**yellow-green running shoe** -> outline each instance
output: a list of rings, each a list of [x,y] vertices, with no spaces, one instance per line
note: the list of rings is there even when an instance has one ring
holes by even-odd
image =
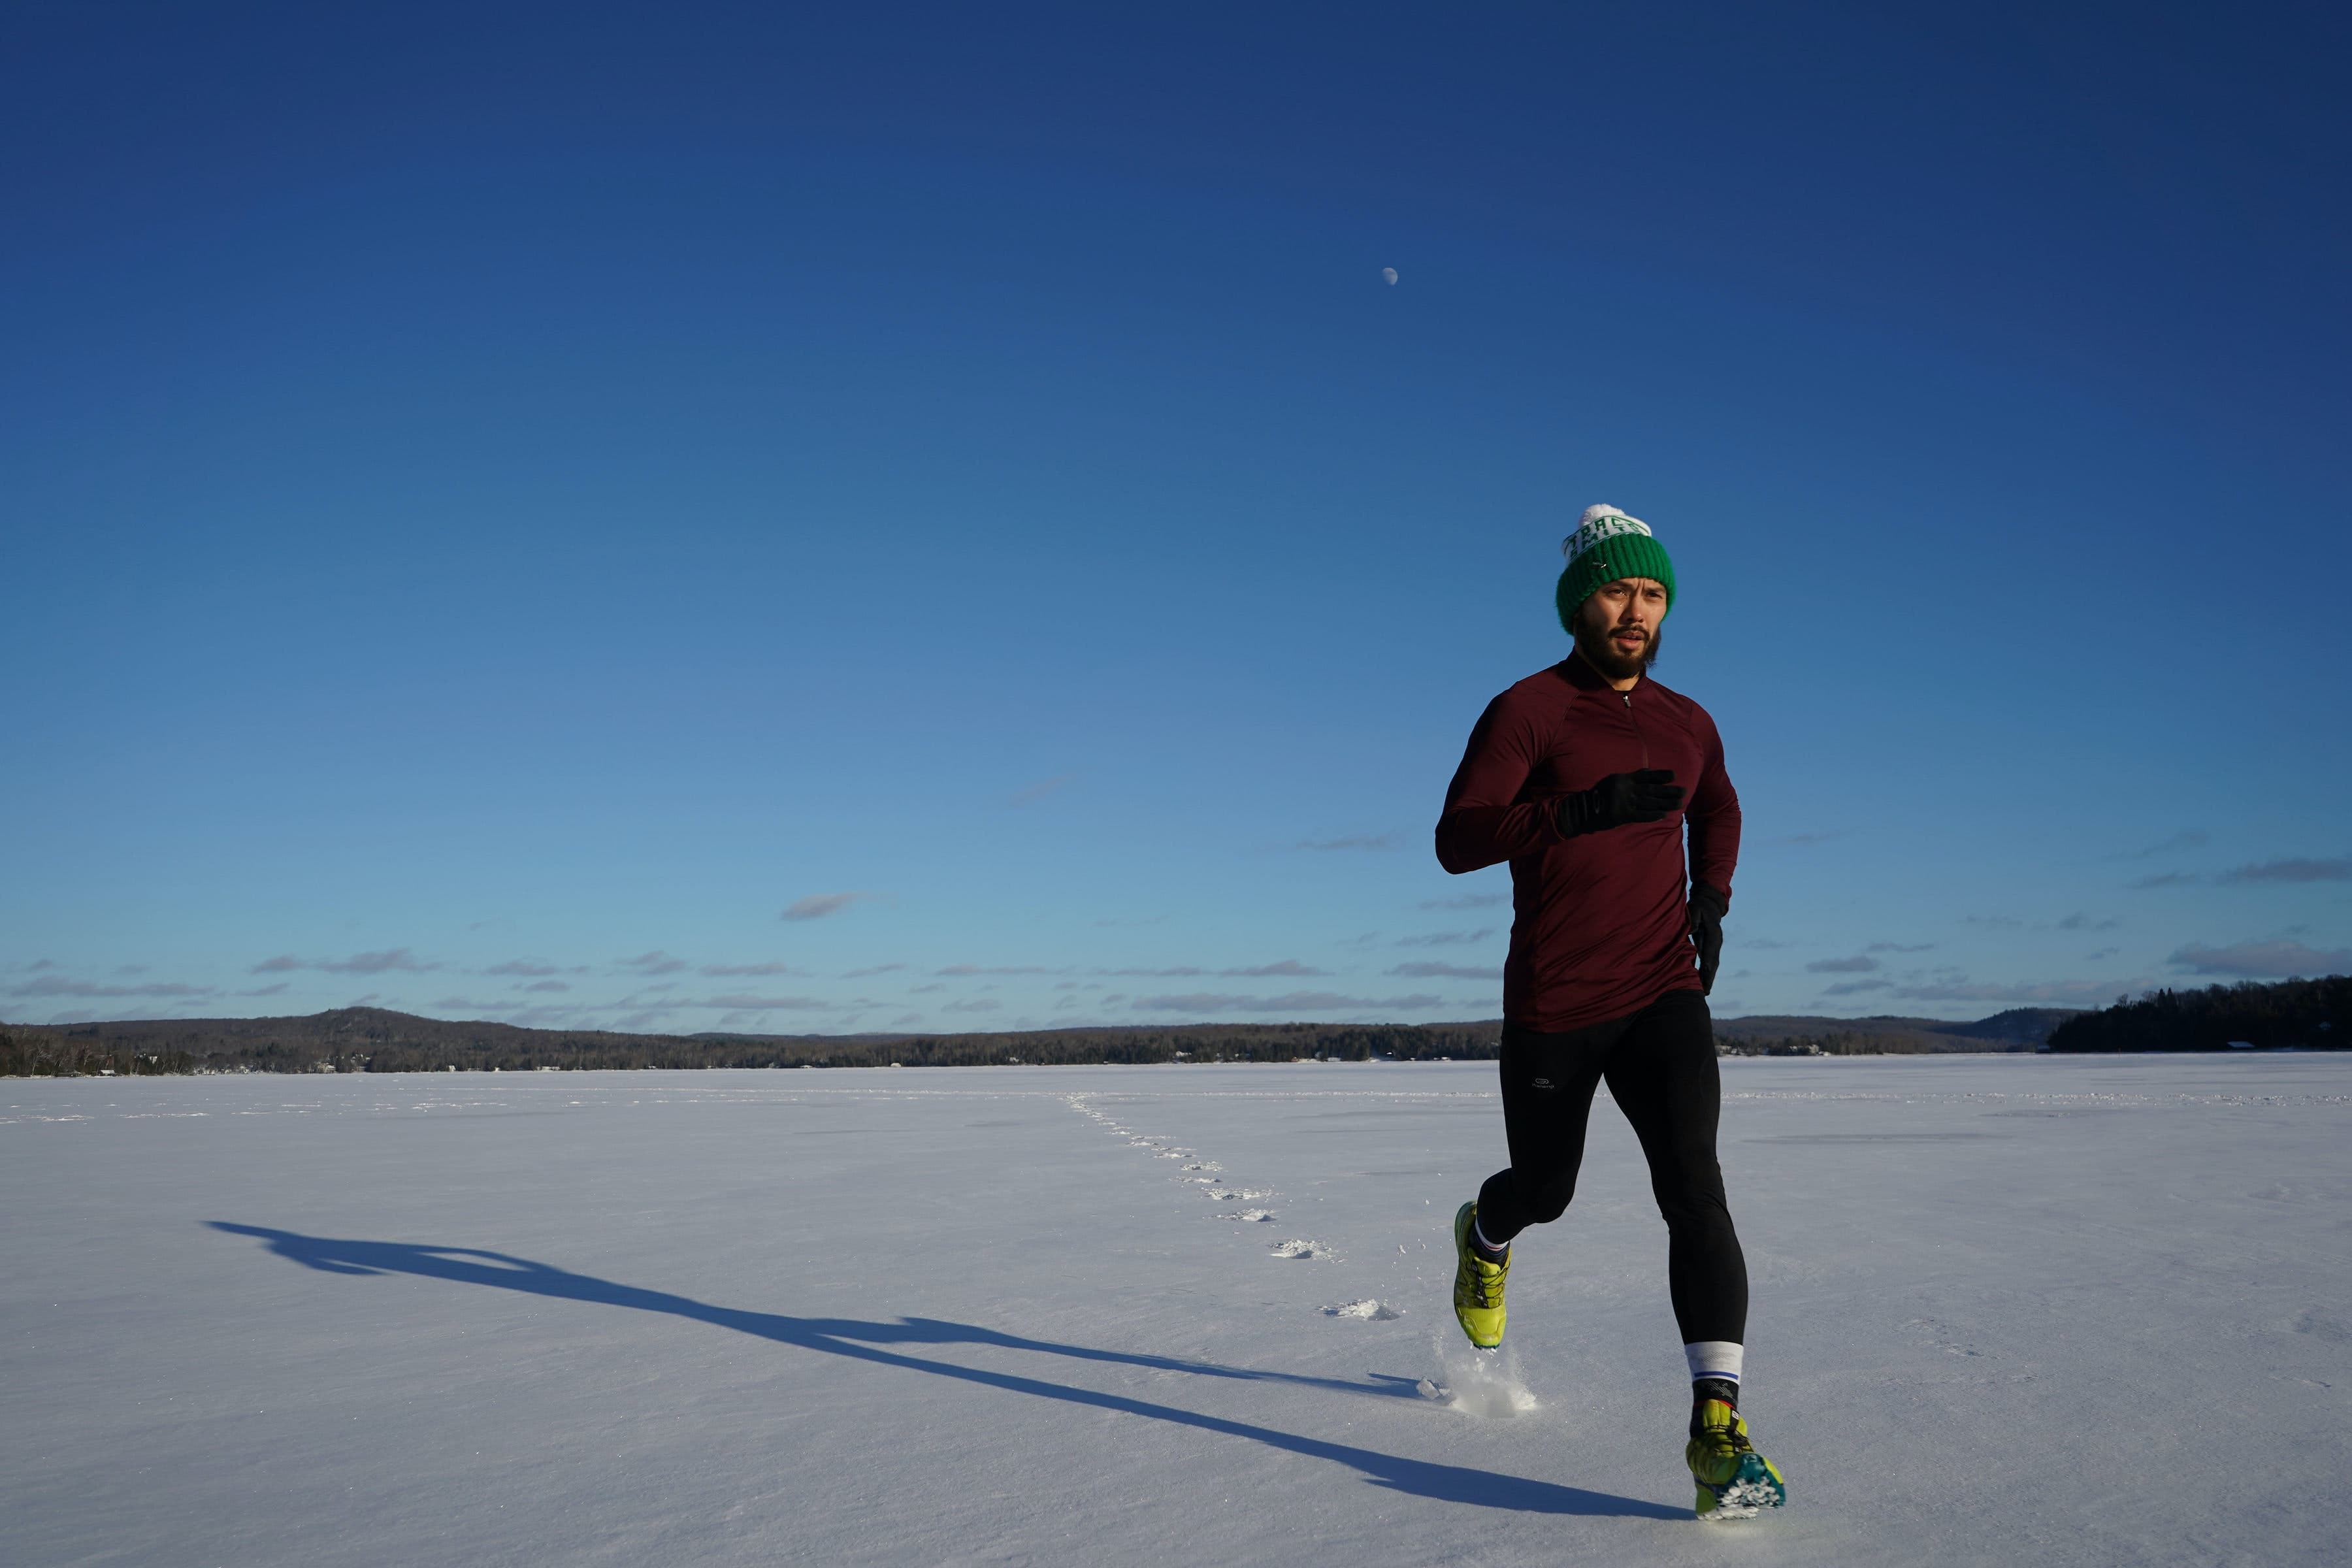
[[[1720,1399],[1703,1399],[1696,1408],[1692,1422],[1692,1436],[1686,1447],[1686,1462],[1698,1484],[1695,1511],[1700,1519],[1753,1518],[1762,1509],[1781,1507],[1785,1501],[1785,1487],[1779,1472],[1750,1443],[1745,1424],[1734,1406]]]
[[[1454,1289],[1454,1305],[1457,1319],[1474,1346],[1492,1350],[1500,1345],[1506,1326],[1505,1288],[1509,1268],[1507,1249],[1502,1265],[1489,1264],[1476,1255],[1472,1239],[1475,1201],[1463,1204],[1454,1219],[1454,1233],[1457,1254],[1457,1269]]]

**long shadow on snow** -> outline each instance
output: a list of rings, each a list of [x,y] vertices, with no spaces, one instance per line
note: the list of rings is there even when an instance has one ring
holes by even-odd
[[[566,1271],[516,1257],[478,1249],[322,1237],[213,1220],[212,1228],[263,1240],[272,1252],[316,1270],[349,1275],[406,1274],[677,1316],[797,1347],[1090,1407],[1117,1411],[1265,1444],[1271,1447],[1353,1467],[1376,1484],[1414,1495],[1474,1505],[1561,1514],[1682,1519],[1687,1514],[1661,1505],[1569,1486],[1398,1457],[1119,1395],[939,1362],[881,1348],[887,1345],[965,1343],[1003,1347],[1245,1381],[1280,1381],[1360,1393],[1388,1393],[1345,1381],[1256,1371],[1030,1340],[975,1326],[915,1318],[890,1323],[804,1318],[730,1309]]]

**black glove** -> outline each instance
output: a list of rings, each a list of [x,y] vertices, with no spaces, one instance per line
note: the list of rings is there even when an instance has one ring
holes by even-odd
[[[1559,797],[1555,809],[1556,825],[1563,837],[1570,837],[1635,823],[1655,822],[1681,806],[1685,791],[1672,783],[1675,774],[1669,770],[1646,769],[1608,775],[1591,789]]]
[[[1720,925],[1728,907],[1728,895],[1706,885],[1693,883],[1689,895],[1689,935],[1696,948],[1703,994],[1709,994],[1719,966],[1723,940]]]

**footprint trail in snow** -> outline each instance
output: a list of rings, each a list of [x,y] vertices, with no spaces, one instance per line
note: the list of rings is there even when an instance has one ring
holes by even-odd
[[[1440,1329],[1432,1345],[1441,1370],[1415,1385],[1421,1396],[1453,1412],[1476,1418],[1514,1418],[1532,1414],[1540,1405],[1519,1375],[1512,1352],[1479,1351]],[[1071,1095],[1066,1103],[1129,1146],[1179,1163],[1183,1181],[1214,1204],[1247,1204],[1277,1197],[1277,1193],[1228,1180],[1220,1163],[1202,1158],[1190,1147],[1137,1131],[1091,1104],[1087,1096]],[[1406,1315],[1402,1308],[1369,1297],[1321,1307],[1320,1313],[1332,1319],[1370,1322],[1393,1321]],[[1299,1261],[1335,1260],[1338,1255],[1326,1244],[1310,1238],[1292,1237],[1272,1243],[1267,1255],[1276,1259]],[[1272,1209],[1254,1206],[1215,1211],[1214,1218],[1234,1224],[1266,1224],[1278,1218]],[[1408,1247],[1400,1243],[1398,1253],[1408,1254]]]
[[[1365,1298],[1344,1304],[1326,1306],[1321,1310],[1326,1316],[1381,1321],[1393,1321],[1404,1315],[1402,1309],[1385,1304],[1375,1299]]]
[[[1275,1190],[1245,1185],[1226,1180],[1222,1163],[1200,1158],[1190,1147],[1139,1131],[1091,1104],[1088,1095],[1069,1095],[1065,1103],[1129,1145],[1148,1152],[1155,1157],[1180,1162],[1184,1180],[1209,1201],[1223,1205],[1252,1205],[1280,1196]],[[1322,1241],[1295,1237],[1273,1244],[1268,1252],[1273,1258],[1300,1260],[1332,1260],[1338,1254]],[[1259,1205],[1215,1211],[1216,1219],[1237,1224],[1269,1224],[1279,1218],[1276,1211]]]

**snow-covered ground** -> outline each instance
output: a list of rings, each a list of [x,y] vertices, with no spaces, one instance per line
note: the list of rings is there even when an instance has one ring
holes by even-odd
[[[1696,1523],[1680,1456],[1687,1392],[1664,1288],[1664,1238],[1630,1133],[1603,1096],[1578,1206],[1518,1248],[1500,1366],[1474,1367],[1448,1311],[1447,1220],[1502,1156],[1491,1067],[1464,1064],[1,1081],[0,1531],[10,1564],[1001,1563],[2284,1563],[2341,1560],[2345,1479],[2352,1472],[2352,1057],[1728,1061],[1723,1157],[1754,1280],[1748,1413],[1791,1487],[1786,1511],[1740,1525]]]

